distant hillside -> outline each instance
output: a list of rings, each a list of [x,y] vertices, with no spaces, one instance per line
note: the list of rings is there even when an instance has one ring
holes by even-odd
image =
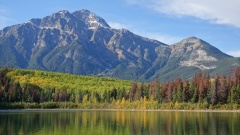
[[[195,72],[205,70],[211,74],[216,72],[221,73],[226,73],[231,72],[234,67],[240,65],[240,59],[225,54],[216,48],[201,39],[194,37],[190,37],[185,39],[180,42],[173,45],[168,45],[158,41],[142,37],[131,32],[125,29],[114,29],[109,26],[105,20],[92,12],[87,10],[82,10],[71,13],[65,10],[63,10],[40,19],[34,18],[22,24],[7,27],[0,31],[0,67],[6,67],[11,66],[26,69],[34,69],[75,74],[80,75],[90,75],[105,76],[124,79],[142,81],[150,81],[158,77],[161,81],[166,80],[170,80],[176,77],[188,78],[192,76]]]
[[[13,70],[7,73],[7,76],[13,80],[19,82],[22,87],[27,84],[32,84],[37,86],[42,89],[60,91],[65,90],[69,92],[76,92],[76,93],[89,91],[87,92],[97,92],[102,93],[106,90],[120,89],[124,89],[128,92],[130,88],[131,90],[131,81],[120,80],[118,79],[105,78],[89,76],[80,76],[68,74],[60,73],[49,72],[33,70],[29,70],[13,69]]]

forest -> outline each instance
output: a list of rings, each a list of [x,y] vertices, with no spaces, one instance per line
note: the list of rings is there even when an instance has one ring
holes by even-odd
[[[87,109],[136,109],[140,110],[151,109],[165,109],[188,110],[211,109],[238,110],[240,106],[240,68],[235,68],[232,74],[227,76],[217,74],[213,77],[204,72],[195,73],[191,80],[183,80],[180,78],[167,82],[160,83],[157,78],[148,83],[108,78],[88,76],[80,76],[68,74],[33,70],[27,70],[11,68],[0,68],[0,109],[10,109],[47,108],[64,108]]]

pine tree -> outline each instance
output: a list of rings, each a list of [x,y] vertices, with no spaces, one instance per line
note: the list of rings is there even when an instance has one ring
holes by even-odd
[[[191,81],[190,83],[189,88],[189,102],[193,97],[195,89],[194,85]]]
[[[192,98],[191,101],[193,103],[199,102],[198,101],[198,90],[195,86],[194,91],[194,93]]]
[[[67,101],[68,97],[67,91],[68,90],[64,89],[60,92],[59,97],[59,101]]]
[[[155,78],[151,84],[150,82],[150,86],[151,96],[152,96],[154,100],[156,100],[158,95],[157,94],[159,90],[159,82],[157,78]]]
[[[167,93],[166,91],[167,95],[167,101],[170,102],[172,101],[172,98],[173,94],[172,96],[174,85],[174,83],[173,82],[169,82],[168,84]]]
[[[236,85],[238,86],[232,86],[232,87],[229,93],[230,93],[228,97],[230,99],[228,99],[230,103],[235,104],[239,104],[240,102],[240,85]]]
[[[178,98],[178,91],[174,86],[172,96],[172,102],[176,102]]]
[[[143,98],[145,94],[144,91],[144,83],[142,82],[140,86],[140,97]]]
[[[210,97],[210,101],[212,105],[218,104],[217,103],[217,99],[216,86],[216,80],[214,80],[211,84]]]
[[[117,98],[117,89],[115,88],[113,88],[111,92],[111,98],[116,100]]]
[[[189,81],[187,80],[185,80],[183,84],[183,90],[182,97],[184,102],[188,102],[190,100],[191,96],[189,90]]]
[[[218,74],[216,74],[215,77],[214,82],[215,80],[215,89],[217,98],[217,102],[219,102],[220,92],[220,84],[221,86],[220,82],[220,78]]]
[[[226,103],[227,102],[228,92],[226,79],[224,75],[222,75],[220,79],[219,92],[219,96],[218,97],[220,102],[222,103]]]
[[[125,92],[125,89],[119,89],[117,92],[117,100],[122,100],[122,99],[125,95],[124,96]]]
[[[178,86],[177,91],[177,102],[183,102],[183,96],[182,95],[183,91],[183,87],[182,83]]]
[[[161,94],[163,98],[163,100],[167,102],[168,101],[167,97],[168,85],[165,81],[161,86]]]
[[[236,87],[240,82],[240,68],[235,67],[237,68],[234,69],[233,82]]]
[[[137,83],[133,82],[135,83],[132,83],[132,87],[129,94],[130,101],[134,101],[134,97],[138,88]]]
[[[136,92],[134,96],[134,100],[140,100],[141,98],[141,92],[139,88],[137,86]]]
[[[199,90],[199,93],[198,97],[199,95],[198,99],[199,97],[198,101],[202,102],[204,98],[205,92],[204,87],[204,83],[202,78],[200,81],[198,92]]]

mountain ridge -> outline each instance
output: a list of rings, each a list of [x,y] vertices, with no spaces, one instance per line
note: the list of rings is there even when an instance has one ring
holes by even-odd
[[[196,37],[190,37],[171,45],[166,44],[156,40],[143,37],[135,34],[125,29],[115,29],[110,27],[105,20],[88,10],[83,9],[72,13],[66,10],[62,10],[40,19],[36,18],[30,20],[24,23],[7,27],[0,31],[0,66],[11,66],[29,69],[36,69],[62,72],[85,75],[96,75],[114,77],[124,79],[130,79],[140,81],[149,81],[158,78],[161,80],[170,80],[177,76],[187,78],[195,72],[206,70],[212,73],[216,70],[223,74],[227,70],[232,70],[233,66],[240,65],[239,59],[228,55],[222,52],[218,49],[203,40]],[[226,66],[222,63],[228,63]]]

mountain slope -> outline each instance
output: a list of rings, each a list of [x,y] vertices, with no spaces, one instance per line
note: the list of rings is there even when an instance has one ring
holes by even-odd
[[[185,79],[192,77],[195,72],[207,71],[208,72],[213,75],[214,71],[218,69],[219,73],[223,73],[227,71],[228,70],[232,70],[235,65],[232,63],[239,63],[237,59],[222,52],[208,43],[198,38],[194,37],[190,37],[185,39],[184,39],[180,42],[169,46],[171,49],[171,53],[167,62],[166,66],[156,71],[154,75],[150,77],[150,80],[156,78],[156,77],[168,80],[174,78],[178,77],[187,78]],[[230,63],[226,65],[221,64],[224,63]]]
[[[25,23],[7,27],[0,31],[0,66],[12,66],[21,68],[46,70],[86,75],[96,75],[107,76],[125,79],[130,79],[142,81],[151,80],[157,77],[163,80],[168,80],[178,76],[185,78],[191,77],[195,71],[207,70],[212,73],[216,71],[224,72],[232,67],[240,64],[239,60],[223,53],[203,40],[193,37],[185,39],[180,42],[173,45],[167,45],[161,42],[139,36],[125,29],[114,29],[109,26],[105,20],[92,12],[85,9],[71,13],[65,10],[58,12],[40,19],[31,19]]]

